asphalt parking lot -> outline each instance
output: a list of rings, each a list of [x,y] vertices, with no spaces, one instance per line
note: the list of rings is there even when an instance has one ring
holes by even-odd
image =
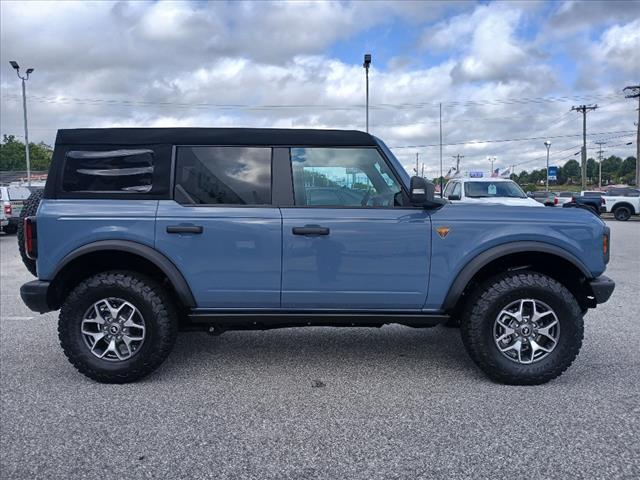
[[[216,338],[199,333],[182,334],[171,357],[157,372],[139,383],[126,385],[100,385],[78,374],[65,358],[57,342],[57,314],[35,315],[20,302],[18,288],[31,277],[19,261],[15,236],[0,236],[1,272],[0,340],[1,410],[1,477],[8,479],[30,478],[149,478],[284,479],[555,478],[640,478],[640,222],[608,222],[612,231],[612,259],[607,274],[618,282],[610,302],[587,314],[583,350],[574,365],[559,379],[539,387],[512,387],[495,384],[486,379],[466,355],[457,330],[440,327],[421,330],[392,325],[380,329],[322,328],[288,329],[263,332],[230,332]]]

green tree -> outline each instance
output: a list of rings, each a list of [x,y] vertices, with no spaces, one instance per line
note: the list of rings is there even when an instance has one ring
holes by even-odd
[[[0,170],[7,171],[15,170],[16,171],[22,171],[26,170],[25,150],[25,145],[13,135],[4,135],[0,147]],[[43,142],[37,144],[29,142],[31,169],[36,171],[40,170],[44,171],[48,170],[51,160],[53,149],[48,145]]]
[[[580,178],[581,172],[580,164],[574,159],[569,159],[565,164],[562,168],[563,168],[563,174],[565,177],[567,183],[578,183],[578,179]]]
[[[636,157],[629,156],[622,162],[618,172],[619,180],[622,183],[628,184],[634,180],[635,175]]]

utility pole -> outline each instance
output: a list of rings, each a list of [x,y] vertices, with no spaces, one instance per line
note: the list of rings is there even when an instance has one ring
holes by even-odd
[[[27,174],[27,182],[28,186],[31,186],[31,176],[30,161],[29,142],[28,136],[27,115],[26,90],[25,82],[29,79],[30,74],[35,70],[32,68],[27,68],[25,76],[20,75],[20,67],[16,61],[10,61],[10,64],[16,71],[17,76],[21,79],[22,87],[23,112],[24,116],[25,149],[26,164]]]
[[[419,154],[420,153],[416,152],[416,160],[415,175],[417,176],[419,173]]]
[[[584,105],[579,106],[570,108],[572,111],[576,111],[582,113],[583,117],[583,143],[581,159],[582,186],[582,190],[586,190],[587,149],[586,144],[586,116],[588,111],[597,109],[599,107],[596,105],[590,106]]]
[[[366,132],[369,133],[369,69],[371,62],[371,54],[365,54],[364,57],[363,67],[365,68],[366,82]]]
[[[455,159],[456,159],[456,173],[459,173],[459,169],[460,161],[463,157],[464,159],[464,155],[457,154],[451,157]]]
[[[598,156],[599,162],[599,178],[598,185],[600,189],[602,186],[602,155],[603,151],[601,146],[607,143],[603,141],[596,141],[598,142],[594,142],[599,146]]]
[[[424,167],[425,165],[423,161],[421,169],[421,177],[424,178]]]
[[[637,128],[636,151],[636,159],[635,180],[635,184],[637,189],[640,185],[640,119],[640,85],[633,86],[628,86],[623,89],[625,93],[625,98],[638,98],[638,117]]]

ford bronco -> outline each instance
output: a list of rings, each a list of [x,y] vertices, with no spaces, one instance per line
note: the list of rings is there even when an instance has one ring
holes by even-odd
[[[558,376],[570,366],[582,346],[584,313],[610,297],[615,283],[603,275],[610,255],[609,230],[599,218],[582,209],[552,209],[480,204],[454,204],[434,196],[434,184],[408,175],[382,140],[360,131],[190,128],[116,128],[59,130],[45,190],[35,194],[24,207],[20,249],[27,267],[39,278],[20,287],[24,303],[35,312],[60,310],[58,328],[60,344],[69,360],[80,372],[100,382],[131,382],[154,371],[170,353],[179,330],[200,329],[216,334],[233,329],[264,329],[310,325],[379,327],[392,322],[416,328],[458,323],[468,355],[491,379],[508,384],[541,384]]]

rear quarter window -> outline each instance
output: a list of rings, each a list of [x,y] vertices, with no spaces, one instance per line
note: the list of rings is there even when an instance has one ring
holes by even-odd
[[[125,194],[130,193],[146,193],[151,191],[152,187],[155,167],[154,152],[148,149],[120,149],[116,150],[102,151],[71,150],[66,153],[63,173],[62,192],[96,192]]]

